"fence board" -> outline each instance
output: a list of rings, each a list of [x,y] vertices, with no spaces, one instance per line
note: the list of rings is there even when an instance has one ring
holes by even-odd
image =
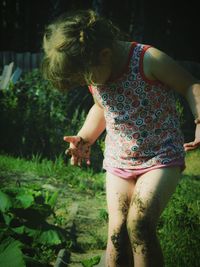
[[[1,78],[0,85],[0,89],[6,89],[9,83],[11,75],[12,75],[12,72],[14,64],[12,61],[9,65],[5,65],[4,68]]]
[[[30,52],[26,52],[25,54],[24,52],[24,68],[28,71],[32,70],[31,69],[31,53]]]
[[[12,62],[14,62],[14,66],[15,68],[19,67],[24,72],[30,71],[35,68],[39,68],[43,55],[42,53],[29,53],[31,52],[18,53],[11,51],[1,51],[0,54],[0,67],[2,70],[4,66],[7,65],[8,65]]]

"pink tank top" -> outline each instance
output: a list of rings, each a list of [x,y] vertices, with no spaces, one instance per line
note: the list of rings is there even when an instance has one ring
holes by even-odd
[[[131,49],[128,63],[126,69],[120,77],[102,86],[90,86],[90,90],[99,103],[103,106],[106,122],[106,129],[107,133],[105,143],[105,147],[103,167],[112,167],[128,169],[137,169],[150,167],[158,165],[167,165],[171,162],[184,158],[184,152],[183,145],[184,139],[180,127],[179,117],[176,110],[176,104],[173,91],[160,82],[148,80],[145,76],[143,70],[143,59],[145,51],[151,46],[137,43],[133,43]]]

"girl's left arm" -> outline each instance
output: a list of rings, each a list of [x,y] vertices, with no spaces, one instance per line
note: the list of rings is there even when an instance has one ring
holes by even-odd
[[[161,51],[155,48],[151,47],[146,51],[144,58],[144,70],[145,74],[149,79],[154,80],[158,80],[164,83],[171,88],[175,90],[186,98],[188,102],[195,119],[196,127],[195,136],[195,140],[192,142],[184,144],[184,147],[186,151],[194,149],[200,146],[200,82],[195,78],[187,71],[183,68],[174,60],[170,57]]]

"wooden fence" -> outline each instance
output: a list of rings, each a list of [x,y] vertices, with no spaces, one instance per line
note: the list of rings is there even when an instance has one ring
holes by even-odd
[[[20,68],[23,72],[27,72],[32,70],[35,68],[39,68],[43,55],[42,53],[29,53],[31,52],[18,53],[10,51],[1,51],[0,54],[0,67],[2,70],[5,65],[9,65],[12,61],[14,64],[14,68]]]

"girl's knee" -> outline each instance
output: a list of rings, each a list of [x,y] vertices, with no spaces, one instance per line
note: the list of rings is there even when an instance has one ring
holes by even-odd
[[[121,216],[114,218],[110,218],[109,221],[109,236],[111,239],[113,243],[113,245],[116,241],[117,240],[122,239],[120,238],[124,235],[126,228],[126,217],[122,217]]]
[[[129,220],[127,224],[127,228],[132,248],[134,253],[136,253],[142,249],[142,254],[146,254],[148,250],[148,248],[156,239],[156,226],[155,224],[150,217],[144,214],[142,214],[131,221]]]
[[[146,240],[150,238],[151,236],[155,234],[156,226],[151,217],[146,215],[142,215],[137,218],[136,218],[132,221],[128,221],[128,225],[127,228],[130,235],[136,239],[141,240]]]
[[[130,238],[140,240],[147,240],[151,238],[151,237],[155,235],[157,216],[157,214],[154,208],[156,208],[155,202],[151,207],[148,204],[148,200],[146,203],[143,199],[143,201],[137,197],[136,197],[134,201],[135,202],[129,212],[127,220],[127,227],[130,237]]]
[[[123,245],[125,241],[127,233],[126,224],[125,220],[122,224],[118,225],[117,225],[114,227],[113,228],[110,232],[110,239],[112,243],[116,250],[120,250],[120,249]]]

